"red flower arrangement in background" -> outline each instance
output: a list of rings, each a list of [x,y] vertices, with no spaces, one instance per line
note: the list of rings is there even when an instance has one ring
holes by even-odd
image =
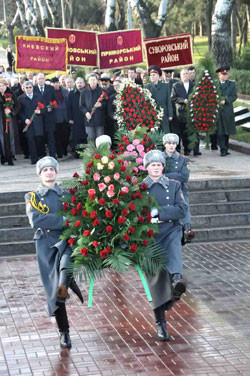
[[[12,111],[14,106],[13,95],[10,93],[5,93],[4,96],[5,101],[4,106],[5,109],[8,110]],[[6,119],[5,126],[5,133],[8,133],[9,129],[9,123],[11,119],[11,113],[7,114],[5,114]]]

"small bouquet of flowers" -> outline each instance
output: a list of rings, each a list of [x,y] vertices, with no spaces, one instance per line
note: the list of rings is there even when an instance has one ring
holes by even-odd
[[[56,100],[52,101],[51,100],[47,106],[47,109],[54,109],[58,108],[58,104]]]
[[[38,102],[37,105],[36,110],[41,110],[45,108],[45,106],[42,102]],[[34,112],[29,120],[30,120],[31,124],[32,123],[34,119],[37,115],[36,112]],[[27,124],[23,130],[23,133],[27,132],[29,128],[30,124],[28,126]]]
[[[108,100],[109,97],[108,96],[106,92],[102,91],[102,93],[97,100],[97,101],[93,107],[90,114],[91,116],[91,118],[86,120],[89,122],[90,121],[93,115],[96,111],[98,107],[97,106],[96,107],[97,103],[101,103],[104,99],[107,100]]]
[[[4,96],[5,101],[4,106],[4,108],[11,111],[12,110],[14,105],[13,96],[11,93],[5,93]],[[5,114],[6,119],[5,128],[5,133],[8,133],[9,129],[9,123],[11,119],[11,114],[9,113],[10,114]]]

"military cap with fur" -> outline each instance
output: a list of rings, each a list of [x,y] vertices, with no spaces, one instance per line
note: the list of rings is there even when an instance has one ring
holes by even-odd
[[[145,168],[151,163],[162,163],[165,168],[166,159],[165,156],[163,152],[159,150],[152,150],[148,152],[144,155],[143,162],[143,164]]]
[[[105,143],[108,143],[110,145],[112,144],[112,140],[111,140],[110,136],[106,135],[100,135],[102,136],[97,137],[95,141],[97,149],[98,147],[99,149],[99,146]]]
[[[171,133],[166,134],[164,135],[162,141],[163,139],[163,145],[165,145],[167,143],[174,143],[179,144],[179,136],[177,134]]]
[[[46,167],[52,167],[56,170],[57,174],[59,170],[59,165],[56,159],[52,157],[48,156],[45,157],[39,160],[36,164],[36,169],[37,175],[40,175],[42,169]]]

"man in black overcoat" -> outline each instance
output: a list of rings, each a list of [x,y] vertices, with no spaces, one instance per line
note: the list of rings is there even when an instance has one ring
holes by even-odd
[[[42,95],[46,108],[46,110],[43,115],[44,120],[44,124],[45,136],[48,147],[49,152],[49,156],[56,157],[55,136],[54,136],[56,124],[55,110],[48,107],[50,103],[56,100],[55,91],[53,86],[45,84],[45,75],[42,73],[38,73],[37,78],[37,85],[34,86],[34,92]]]

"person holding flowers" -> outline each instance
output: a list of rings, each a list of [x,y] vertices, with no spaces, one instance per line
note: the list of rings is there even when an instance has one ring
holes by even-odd
[[[45,107],[42,95],[39,93],[33,91],[33,85],[31,81],[26,81],[23,86],[25,93],[21,95],[18,99],[20,106],[20,111],[19,116],[22,122],[26,124],[24,131],[28,143],[31,162],[31,164],[36,164],[39,158],[45,157],[44,131],[44,127],[42,114],[45,110]]]
[[[81,292],[75,280],[68,270],[71,259],[72,250],[68,243],[60,238],[65,225],[65,218],[57,214],[63,206],[62,198],[69,194],[56,183],[57,175],[59,168],[58,162],[52,157],[44,157],[37,162],[36,167],[36,171],[41,180],[41,184],[36,191],[30,192],[25,195],[26,207],[26,211],[31,227],[36,229],[34,237],[36,244],[36,249],[38,264],[43,285],[45,290],[49,316],[55,316],[60,334],[60,345],[64,348],[71,348],[71,340],[69,334],[69,326],[65,303],[69,297],[68,290],[69,286],[83,304],[83,298]]]
[[[175,300],[179,299],[181,295],[187,289],[183,280],[173,281],[173,278],[176,273],[182,273],[181,246],[182,228],[181,221],[186,215],[188,206],[184,199],[179,182],[169,179],[163,174],[166,163],[166,159],[164,153],[158,150],[151,150],[144,155],[144,166],[147,170],[147,176],[140,185],[142,189],[145,185],[149,195],[157,200],[158,207],[152,207],[151,211],[152,223],[157,223],[159,232],[154,235],[156,243],[160,244],[162,248],[162,253],[165,260],[166,268],[157,273],[155,276],[147,276],[148,284],[151,294],[153,303],[153,307],[157,328],[157,336],[159,340],[170,340],[166,325],[165,311],[171,308]]]
[[[9,166],[14,165],[13,160],[14,155],[15,157],[15,133],[15,128],[14,130],[15,124],[15,116],[19,109],[19,107],[16,96],[12,93],[8,86],[8,82],[4,79],[0,79],[0,140],[1,160],[1,164],[5,164],[7,162]]]

